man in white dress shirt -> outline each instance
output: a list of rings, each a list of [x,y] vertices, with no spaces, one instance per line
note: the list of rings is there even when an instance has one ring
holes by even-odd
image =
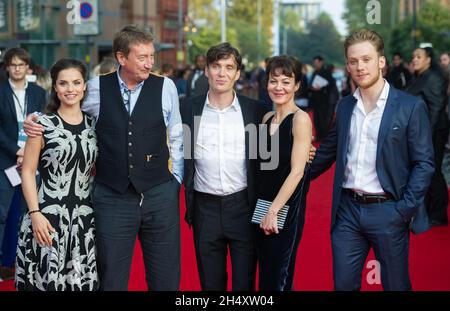
[[[433,151],[430,126],[426,107],[424,102],[392,87],[383,78],[381,72],[386,63],[382,38],[376,33],[370,30],[360,30],[349,36],[344,44],[347,61],[347,69],[358,87],[354,94],[344,98],[339,105],[334,126],[319,148],[311,168],[311,176],[315,178],[336,163],[334,183],[331,231],[333,258],[334,286],[336,290],[359,290],[361,286],[361,275],[367,255],[372,247],[379,263],[382,283],[384,290],[411,290],[408,268],[409,242],[409,229],[416,233],[425,231],[428,227],[425,207],[423,201],[434,170]]]
[[[229,249],[232,265],[232,290],[253,290],[255,285],[256,260],[250,222],[255,202],[255,183],[256,161],[249,156],[251,145],[256,141],[244,128],[260,123],[265,112],[264,104],[236,94],[233,88],[235,83],[239,79],[242,59],[238,51],[228,43],[222,43],[209,49],[207,53],[207,65],[205,71],[209,84],[209,93],[188,99],[180,106],[183,123],[191,129],[185,132],[185,165],[186,221],[193,226],[197,262],[202,290],[227,290],[227,255]]]

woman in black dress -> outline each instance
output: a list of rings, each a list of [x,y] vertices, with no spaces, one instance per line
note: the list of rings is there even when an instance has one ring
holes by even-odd
[[[413,54],[412,64],[415,72],[414,79],[410,86],[405,90],[410,94],[421,97],[426,104],[428,109],[430,120],[435,157],[435,170],[430,187],[425,199],[429,219],[431,226],[448,225],[447,209],[449,200],[448,195],[447,185],[442,172],[442,165],[445,147],[449,132],[449,124],[446,109],[448,103],[447,94],[447,82],[438,65],[433,58],[433,51],[430,47],[416,49]]]
[[[97,289],[98,283],[96,264],[94,215],[91,207],[90,192],[90,173],[97,155],[97,145],[94,127],[94,119],[82,112],[80,107],[86,88],[86,68],[80,61],[68,59],[61,59],[51,69],[52,82],[51,101],[48,107],[48,113],[39,117],[38,121],[45,129],[42,136],[27,139],[22,172],[22,187],[29,211],[24,217],[20,230],[16,264],[16,286],[18,290],[33,290],[52,291],[61,290],[76,291]],[[40,184],[37,190],[35,177],[37,168],[40,174]]]
[[[299,90],[302,78],[301,65],[295,58],[288,56],[278,56],[270,59],[266,70],[267,88],[269,95],[275,106],[275,111],[267,113],[263,118],[263,122],[267,127],[267,148],[271,153],[271,158],[260,161],[259,173],[260,187],[257,198],[272,202],[270,208],[262,220],[256,234],[256,239],[259,267],[259,290],[292,290],[296,253],[302,232],[305,214],[306,196],[309,186],[309,179],[307,165],[312,137],[312,125],[308,114],[296,106],[294,99],[295,93]],[[284,227],[280,231],[277,225],[278,214],[283,205],[289,205],[289,210]],[[278,156],[278,165],[272,169],[263,169],[264,162],[272,162],[274,156]],[[277,147],[272,143],[278,139],[278,149],[270,150]]]

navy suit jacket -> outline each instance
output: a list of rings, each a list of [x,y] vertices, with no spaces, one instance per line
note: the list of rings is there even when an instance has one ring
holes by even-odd
[[[377,144],[376,171],[381,185],[385,192],[391,194],[396,202],[396,208],[405,221],[410,221],[410,228],[415,233],[425,232],[429,227],[428,220],[424,203],[424,198],[434,172],[434,155],[431,132],[427,109],[425,103],[421,100],[396,89],[391,86],[381,122]],[[333,195],[331,231],[335,223],[337,210],[340,203],[348,150],[350,125],[352,113],[357,100],[350,95],[342,99],[337,111],[334,126],[318,149],[311,168],[312,179],[316,177],[328,169],[336,161]]]
[[[17,145],[18,135],[18,129],[17,116],[13,96],[13,91],[8,80],[0,84],[0,170],[13,166],[17,160],[16,152],[21,148]],[[28,86],[26,90],[27,104],[27,115],[36,111],[42,111],[45,105],[46,95],[45,90],[33,83],[28,83]]]

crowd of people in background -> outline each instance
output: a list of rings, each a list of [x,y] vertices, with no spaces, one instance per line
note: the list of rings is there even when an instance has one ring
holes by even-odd
[[[311,111],[317,116],[314,120],[315,132],[315,140],[320,141],[327,133],[332,123],[334,114],[340,99],[355,92],[356,86],[345,69],[335,67],[334,64],[327,63],[322,55],[317,55],[311,60],[299,59],[302,63],[302,85],[308,86],[299,90],[295,96],[297,106],[306,111]],[[206,62],[205,55],[200,54],[195,56],[193,64],[177,68],[176,64],[166,63],[154,67],[153,72],[173,80],[177,88],[178,94],[180,100],[208,92],[208,82],[204,74]],[[238,93],[260,101],[270,110],[275,109],[265,87],[265,71],[269,57],[260,62],[253,68],[247,71],[244,64],[239,78],[233,89]],[[394,52],[391,59],[383,70],[383,76],[388,82],[398,89],[413,93],[411,85],[416,84],[419,76],[418,70],[414,67],[413,54],[405,58],[400,52]],[[447,94],[450,94],[450,57],[448,52],[442,52],[438,58],[431,47],[422,48],[431,59],[430,72],[439,74],[437,80],[447,85]],[[49,71],[30,58],[30,63],[27,75],[28,81],[33,82],[44,89],[48,97],[51,89],[51,80]],[[98,64],[94,66],[89,75],[90,78],[114,72],[117,68],[118,64],[113,56],[106,56]],[[319,88],[313,86],[314,78],[318,75],[327,80],[328,84]],[[0,82],[8,79],[2,60],[0,64]],[[445,143],[445,148],[450,149],[450,134]],[[450,112],[447,108],[448,117],[450,120]],[[446,94],[439,94],[440,98]]]
[[[133,247],[137,236],[142,241],[149,289],[177,291],[180,275],[180,247],[178,221],[178,195],[184,172],[189,224],[193,224],[200,279],[203,289],[226,290],[225,260],[223,256],[211,257],[211,247],[226,251],[227,246],[235,249],[233,269],[246,268],[233,274],[233,289],[253,290],[256,269],[248,268],[260,253],[260,288],[271,290],[290,290],[293,278],[293,262],[277,256],[283,251],[294,255],[301,237],[310,174],[308,161],[309,140],[319,143],[326,141],[316,161],[315,177],[329,168],[328,164],[340,157],[331,151],[341,138],[333,135],[342,128],[333,128],[342,98],[351,95],[362,101],[359,90],[366,81],[357,75],[358,65],[347,65],[348,71],[336,68],[321,55],[301,62],[290,55],[264,59],[254,68],[247,72],[238,50],[226,44],[212,47],[206,55],[195,55],[194,65],[181,68],[168,63],[153,67],[153,38],[139,29],[125,28],[125,32],[135,33],[137,42],[116,37],[114,56],[106,57],[88,74],[83,63],[72,60],[59,60],[50,71],[35,63],[23,49],[15,48],[6,53],[0,76],[0,106],[14,96],[19,127],[18,142],[7,137],[6,129],[15,132],[16,126],[8,121],[0,134],[2,171],[15,164],[22,167],[25,139],[20,136],[28,113],[43,111],[46,102],[58,104],[37,120],[42,128],[36,138],[28,134],[29,154],[25,166],[24,190],[29,207],[18,236],[19,219],[11,212],[14,208],[22,214],[26,211],[20,187],[11,187],[3,173],[0,178],[0,279],[7,280],[15,276],[18,289],[116,289],[126,290]],[[212,163],[171,158],[174,154],[182,152],[180,123],[189,123],[198,108],[204,119],[211,120],[223,113],[241,129],[240,102],[259,106],[249,111],[254,118],[251,123],[267,123],[269,137],[277,130],[284,133],[281,147],[285,152],[280,171],[259,172],[264,183],[255,186],[251,195],[269,195],[268,200],[278,204],[273,214],[267,214],[255,234],[256,249],[248,253],[247,224],[230,223],[230,228],[236,226],[237,237],[204,242],[200,220],[210,217],[211,208],[217,208],[217,197],[225,203],[240,209],[236,215],[243,211],[246,221],[257,199],[247,194],[257,174],[250,176],[249,164],[241,161],[234,166],[239,168],[233,181],[242,187],[214,194],[208,192],[215,179],[214,170],[220,166]],[[448,225],[448,191],[442,168],[445,149],[450,149],[450,108],[450,56],[446,51],[438,59],[431,47],[420,47],[412,51],[411,59],[398,53],[393,54],[391,65],[383,64],[377,89],[390,95],[387,85],[418,97],[426,104],[430,126],[435,169],[425,200],[430,226]],[[69,190],[63,196],[70,196],[69,206],[57,206],[52,200],[60,195],[51,192],[53,171],[41,171],[44,187],[37,193],[34,173],[43,153],[52,148],[60,148],[54,137],[65,139],[80,134],[81,140],[73,139],[72,151],[76,161],[67,163],[66,171],[77,167],[82,189]],[[58,265],[57,258],[52,258],[52,238],[65,236],[84,246],[73,251],[81,252],[86,261],[73,263],[69,254],[62,262],[65,267],[81,266],[85,274],[79,284],[71,284],[67,279],[50,278],[51,269],[37,272],[46,279],[45,284],[29,275],[35,263],[47,255],[49,264]],[[165,233],[157,238],[167,242],[165,252],[154,246],[153,233],[148,229],[162,224],[144,215],[137,216],[131,211],[138,206],[150,214],[155,212],[149,198],[171,207],[162,217],[171,221],[162,225]],[[92,254],[93,242],[89,235],[94,213],[90,205],[90,193],[86,192],[90,171],[97,156],[97,139],[100,150],[96,176],[99,182],[93,191],[98,243],[101,251],[97,258]],[[285,203],[297,207],[294,213],[302,215],[276,238],[266,236],[278,233],[276,215]],[[51,215],[65,209],[77,214],[84,237],[71,224],[62,231]],[[111,205],[118,214],[122,205],[128,205],[130,213],[123,216],[123,229],[111,233],[113,219]],[[104,156],[107,151],[118,155],[114,160],[133,164],[113,171],[117,164]],[[116,140],[118,131],[122,131],[127,140],[122,142],[129,149],[120,151]],[[241,143],[244,158],[247,146],[242,132],[230,138]],[[221,237],[229,234],[210,227],[208,233]],[[157,104],[146,109],[142,103],[143,96]],[[160,153],[147,154],[137,146],[143,145]],[[98,261],[102,280],[97,280],[94,260]],[[405,276],[399,288],[410,289],[409,280]],[[135,164],[136,153],[146,159],[146,163]],[[17,271],[13,268],[19,236]],[[158,139],[149,140],[134,134],[139,133],[155,138],[156,132]],[[242,207],[226,200],[241,198]],[[38,252],[33,237],[46,249]],[[350,191],[342,197],[349,200],[357,195]],[[111,102],[111,112],[99,108]],[[121,126],[113,129],[107,124],[123,122]],[[372,53],[381,59],[383,53],[374,49]],[[139,55],[146,55],[145,65],[139,61]],[[401,101],[408,102],[408,95],[401,93]],[[423,109],[417,108],[419,117],[426,116]],[[314,129],[309,124],[308,112],[312,117]],[[13,262],[7,255],[14,250]],[[350,46],[368,42],[362,39]],[[97,134],[92,133],[95,118]],[[149,115],[154,116],[149,122],[143,118]],[[127,243],[123,243],[122,235],[127,235]],[[221,215],[213,215],[212,220],[220,219]],[[132,60],[127,57],[129,53],[137,57]],[[296,144],[300,152],[291,151]],[[80,174],[79,160],[84,163]],[[131,114],[134,109],[140,110],[139,114]],[[389,195],[382,202],[393,200]],[[409,135],[423,136],[413,131]],[[204,141],[213,146],[216,141]],[[149,178],[150,172],[159,178]],[[248,177],[239,172],[248,171]],[[148,94],[160,94],[153,98]],[[127,113],[126,120],[121,115]]]

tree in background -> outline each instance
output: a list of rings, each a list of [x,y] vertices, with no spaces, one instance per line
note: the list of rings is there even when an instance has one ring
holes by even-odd
[[[416,43],[419,44],[423,42],[431,43],[434,49],[438,52],[450,51],[450,39],[449,35],[450,25],[450,11],[439,3],[437,2],[427,2],[418,12],[416,26]],[[415,47],[413,46],[412,17],[407,17],[392,30],[392,35],[391,50],[400,51],[404,56],[406,60],[409,60]]]
[[[271,46],[272,0],[243,0],[235,1],[227,0],[227,41],[239,49],[246,63],[251,67],[263,59],[271,54]],[[189,13],[190,19],[197,25],[197,33],[187,33],[187,40],[190,42],[188,59],[192,64],[196,54],[205,54],[209,47],[220,43],[221,36],[220,17],[220,12],[216,2],[212,0],[191,0],[189,3]],[[261,29],[260,36],[258,36],[258,17],[257,2],[261,2]]]
[[[247,66],[251,68],[265,58],[271,56],[271,51],[273,8],[273,0],[227,0],[227,40],[239,49]],[[281,52],[296,56],[302,61],[310,63],[313,57],[319,54],[324,56],[328,63],[332,63],[338,66],[344,63],[341,37],[329,15],[324,12],[314,21],[306,25],[304,30],[300,25],[301,19],[295,11],[287,9],[280,12],[280,40]],[[220,42],[220,11],[216,0],[190,0],[189,5],[189,17],[197,24],[198,32],[188,34],[188,39],[191,43],[189,50],[189,59],[191,64],[196,54],[205,53],[209,47]],[[260,5],[260,20],[258,20],[258,1]],[[259,22],[261,26],[259,34],[258,27]]]
[[[396,51],[390,51],[391,43],[391,38],[392,34],[391,30],[396,24],[398,20],[398,0],[377,0],[380,4],[380,24],[369,24],[367,16],[370,10],[367,10],[367,5],[370,1],[352,0],[346,0],[345,5],[345,11],[342,17],[346,21],[347,29],[349,33],[362,28],[366,28],[371,29],[379,33],[384,38],[386,54],[390,55]]]
[[[344,62],[343,44],[340,35],[335,26],[330,16],[325,13],[321,13],[316,21],[310,23],[307,28],[307,32],[289,31],[289,41],[287,53],[300,59],[300,61],[307,63],[311,63],[313,58],[317,55],[324,57],[326,63],[335,65],[336,66],[342,66]]]
[[[292,54],[292,46],[293,38],[295,38],[295,33],[298,35],[306,33],[303,27],[303,19],[296,10],[293,10],[288,7],[284,7],[280,13],[280,54]]]
[[[228,0],[229,7],[227,13],[227,26],[233,28],[236,34],[236,42],[231,42],[237,45],[244,59],[250,67],[254,66],[260,61],[271,55],[272,25],[272,0]],[[258,3],[259,1],[261,11],[260,20],[258,20]],[[258,32],[258,25],[259,21],[261,26],[259,35]]]
[[[345,4],[346,10],[343,16],[347,24],[349,32],[362,28],[367,28],[375,30],[384,38],[386,54],[389,60],[394,52],[401,52],[408,61],[414,49],[413,42],[413,36],[416,35],[416,43],[427,42],[431,43],[438,52],[446,51],[450,50],[450,39],[449,35],[450,23],[450,11],[437,0],[428,1],[417,11],[416,34],[412,34],[412,15],[399,22],[398,0],[378,0],[381,5],[381,23],[372,25],[367,22],[367,13],[366,6],[369,1],[353,0],[346,0]]]
[[[214,0],[190,0],[188,9],[189,15],[188,31],[186,37],[188,54],[187,59],[189,64],[194,64],[194,60],[197,55],[206,53],[210,46],[220,43],[220,13],[214,4]]]

